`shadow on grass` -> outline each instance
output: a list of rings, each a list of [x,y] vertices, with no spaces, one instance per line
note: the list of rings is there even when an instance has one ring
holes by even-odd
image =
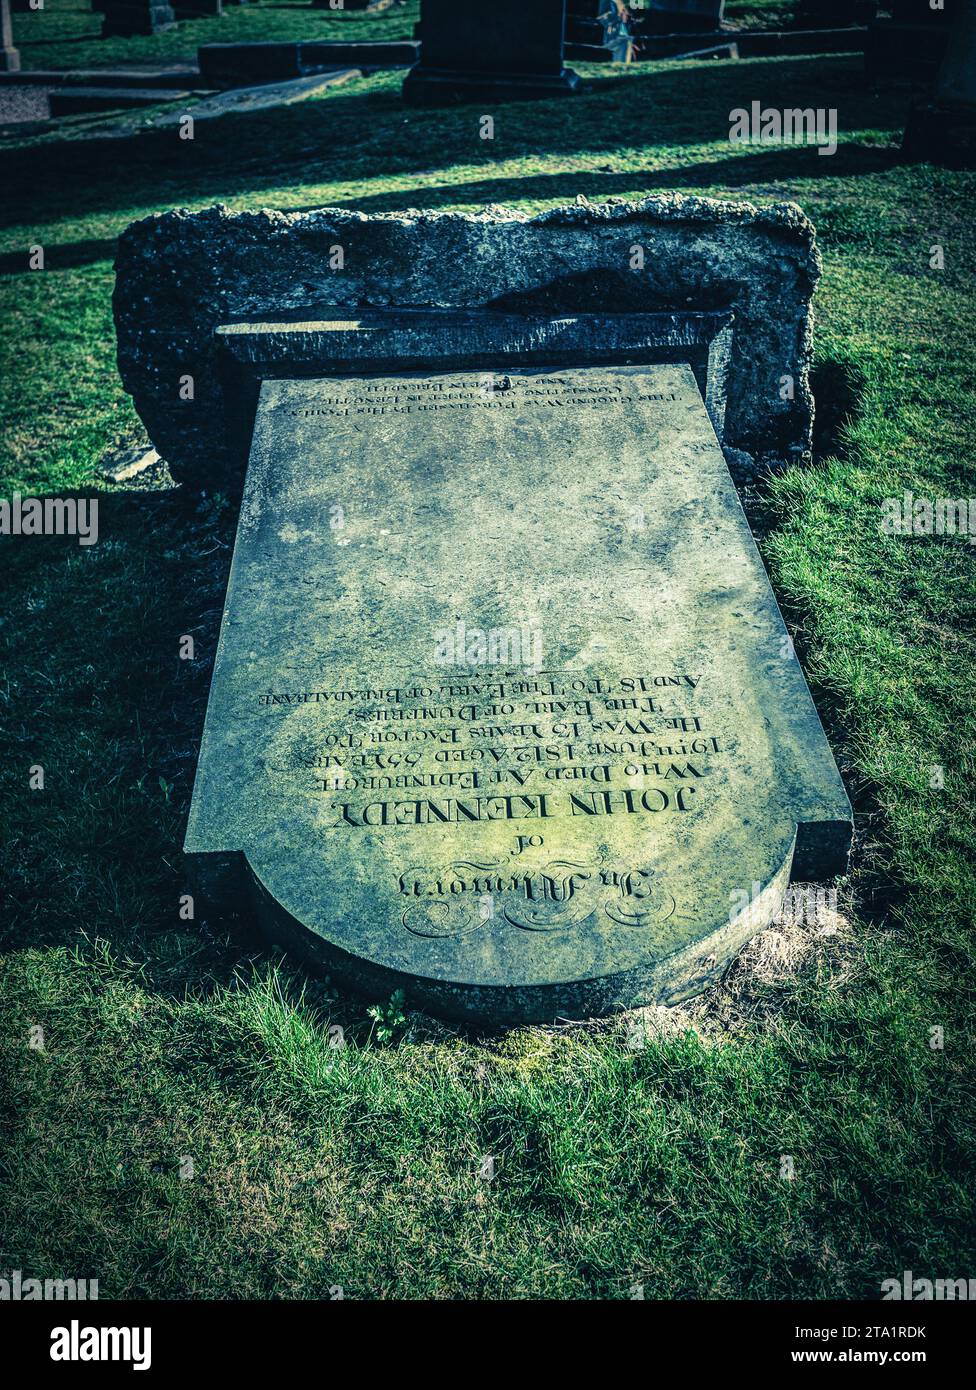
[[[629,142],[664,161],[677,147],[728,141],[729,111],[754,97],[771,106],[837,105],[842,130],[902,128],[904,94],[868,92],[854,59],[842,58],[694,66],[595,79],[589,92],[577,99],[519,104],[498,108],[494,141],[479,139],[479,106],[428,111],[407,109],[400,102],[398,73],[371,79],[367,88],[351,94],[344,89],[278,110],[236,115],[198,125],[195,140],[179,140],[177,130],[145,131],[125,140],[73,140],[6,151],[4,225],[62,217],[68,204],[74,217],[248,195],[340,180],[382,179],[483,162],[486,177],[473,184],[444,184],[416,191],[427,206],[516,193],[520,197],[555,197],[598,189],[602,197],[618,188],[633,190],[636,174],[603,169],[499,179],[490,172],[496,163],[540,156],[573,158],[599,152],[615,157]],[[647,173],[648,186],[739,184],[759,179],[851,175],[886,167],[892,153],[845,144],[830,160],[801,147],[728,158]],[[410,189],[377,196],[373,205],[407,205]]]
[[[181,848],[221,611],[233,530],[228,511],[192,511],[179,490],[99,494],[98,543],[83,548],[73,539],[50,536],[4,540],[4,609],[18,614],[17,637],[5,627],[5,723],[11,751],[0,804],[7,831],[3,848],[12,907],[5,915],[3,936],[7,947],[74,946],[86,937],[106,939],[113,951],[145,967],[148,978],[165,988],[172,962],[166,936],[195,928],[179,919],[179,896],[187,891]],[[200,940],[205,949],[193,970],[230,979],[239,956],[223,942]],[[44,790],[28,791],[28,767],[44,767]],[[179,660],[181,636],[193,636],[197,660]]]
[[[146,992],[170,998],[209,997],[244,976],[285,962],[282,984],[294,1002],[300,993],[364,1039],[373,1025],[364,998],[332,988],[262,936],[256,924],[239,917],[219,918],[197,894],[192,921],[180,916],[181,896],[194,893],[182,848],[222,611],[236,520],[233,509],[220,498],[197,500],[178,488],[98,494],[98,543],[84,548],[65,536],[0,540],[3,611],[18,614],[16,636],[10,624],[0,625],[0,713],[8,746],[0,797],[0,874],[9,898],[0,926],[3,951],[64,948],[96,962],[110,958]],[[30,768],[44,768],[44,789],[28,790]],[[179,660],[184,637],[193,636],[195,660]]]
[[[374,213],[399,211],[407,207],[432,210],[466,204],[504,204],[507,198],[573,202],[580,194],[597,203],[617,194],[632,194],[640,173],[609,173],[599,170],[486,178],[462,183],[429,185],[337,200],[331,205]],[[823,172],[816,150],[786,149],[758,154],[731,155],[725,159],[684,164],[678,168],[648,172],[646,192],[710,190],[718,187],[727,190],[816,178]],[[92,238],[75,242],[44,244],[46,269],[69,269],[115,257],[116,239]],[[843,145],[832,161],[830,174],[839,178],[879,173],[898,163],[897,151],[870,146]],[[27,269],[27,249],[0,255],[0,275],[19,274]],[[286,209],[290,212],[308,212],[323,205],[310,203]]]
[[[867,384],[863,366],[853,358],[831,358],[819,362],[811,373],[811,386],[816,404],[813,439],[814,458],[819,461],[831,456],[848,461],[847,430],[857,419]]]
[[[44,265],[46,270],[62,270],[76,268],[106,260],[114,259],[117,240],[113,238],[92,238],[84,240],[44,246]],[[30,269],[28,262],[29,254],[27,245],[23,249],[0,255],[0,275],[17,275]]]

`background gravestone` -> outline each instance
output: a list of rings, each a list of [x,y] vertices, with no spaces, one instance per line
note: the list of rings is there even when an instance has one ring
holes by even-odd
[[[949,108],[956,107],[971,110],[976,106],[976,4],[971,0],[957,0],[954,23],[950,27],[949,44],[936,81],[934,97],[937,103]]]
[[[417,105],[443,104],[458,101],[481,101],[516,100],[572,93],[580,85],[577,75],[563,66],[565,0],[493,0],[489,3],[461,3],[457,0],[422,0],[420,28],[421,54],[419,63],[409,71],[403,87],[404,100]]]
[[[20,55],[13,42],[11,14],[9,0],[0,0],[0,71],[15,72],[20,70]]]
[[[176,21],[175,12],[167,0],[105,0],[103,7],[102,37],[116,36],[125,37],[140,35],[149,35],[165,31],[175,26]]]
[[[957,0],[954,17],[949,28],[947,47],[930,98],[913,104],[902,147],[907,157],[972,166],[976,161],[976,0]]]
[[[676,33],[697,31],[710,32],[720,27],[724,11],[724,0],[646,0],[645,4],[634,10],[632,20],[636,33]]]
[[[890,0],[891,19],[877,18],[869,24],[866,38],[865,57],[866,72],[873,77],[896,76],[925,80],[934,78],[945,54],[950,23],[957,12],[958,0],[946,0],[943,9],[932,9],[927,0]]]
[[[177,19],[182,20],[219,17],[223,14],[223,0],[176,0],[173,6]]]

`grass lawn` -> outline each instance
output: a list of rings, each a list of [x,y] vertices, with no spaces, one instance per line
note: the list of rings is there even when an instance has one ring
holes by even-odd
[[[976,978],[973,646],[976,554],[963,537],[888,538],[878,528],[886,496],[969,497],[976,431],[972,321],[974,175],[898,163],[907,92],[867,86],[852,57],[594,68],[580,99],[499,108],[494,143],[478,139],[478,110],[405,111],[396,75],[376,75],[289,109],[203,125],[192,143],[161,132],[114,146],[9,150],[0,225],[2,494],[98,488],[101,540],[89,549],[57,539],[2,540],[3,930],[0,1101],[7,1144],[0,1187],[0,1271],[98,1278],[102,1297],[252,1296],[441,1297],[662,1297],[876,1297],[885,1277],[974,1275],[974,982]],[[697,1007],[601,1024],[474,1037],[411,1013],[404,1022],[302,977],[239,930],[222,937],[179,919],[181,841],[234,527],[224,499],[99,482],[99,458],[139,430],[114,372],[112,241],[129,220],[172,205],[408,207],[543,206],[658,189],[801,202],[818,226],[826,273],[817,297],[818,450],[814,466],[760,481],[746,504],[856,807],[859,842],[835,922],[769,932]],[[729,146],[728,111],[755,98],[770,106],[837,106],[842,140],[838,153]],[[177,660],[182,633],[194,633],[198,662]],[[26,269],[29,245],[45,247],[46,270]],[[45,790],[28,791],[29,768],[41,764]],[[934,244],[944,246],[945,269],[929,268]]]

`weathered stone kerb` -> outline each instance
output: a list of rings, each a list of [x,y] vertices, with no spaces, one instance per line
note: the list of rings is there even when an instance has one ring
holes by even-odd
[[[359,307],[490,307],[559,313],[598,309],[603,312],[730,307],[734,312],[734,338],[729,369],[725,443],[759,459],[796,460],[809,453],[813,410],[809,382],[812,294],[821,268],[810,222],[795,203],[770,206],[668,194],[631,202],[563,206],[532,218],[512,209],[493,207],[476,214],[407,211],[375,215],[343,210],[233,212],[224,207],[159,214],[130,225],[119,241],[114,302],[120,373],[157,448],[177,478],[197,487],[234,485],[244,470],[239,428],[227,433],[227,413],[235,407],[225,382],[215,330],[220,324],[299,310],[314,318]],[[342,371],[342,363],[323,363],[323,374]],[[336,246],[342,248],[342,269],[333,269]],[[192,378],[192,400],[184,385]]]

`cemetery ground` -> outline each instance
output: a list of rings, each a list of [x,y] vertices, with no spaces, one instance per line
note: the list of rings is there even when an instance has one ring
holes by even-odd
[[[710,1298],[877,1297],[883,1278],[973,1275],[976,830],[972,813],[974,552],[966,536],[887,537],[879,527],[885,497],[969,497],[976,437],[971,284],[976,261],[972,174],[899,162],[906,89],[866,84],[856,57],[587,69],[591,90],[574,101],[500,107],[493,142],[478,139],[478,109],[405,111],[397,73],[361,79],[295,107],[212,123],[189,143],[169,131],[109,145],[29,147],[8,153],[2,234],[4,494],[98,490],[100,540],[87,549],[64,537],[3,542],[4,879],[3,1038],[3,1266],[99,1279],[101,1297],[345,1297]],[[817,453],[811,467],[741,482],[747,509],[856,809],[858,840],[836,913],[762,934],[718,989],[688,1007],[480,1037],[377,1000],[374,1009],[304,975],[236,927],[225,935],[179,919],[181,844],[234,528],[228,498],[184,499],[159,470],[116,487],[98,469],[105,456],[143,436],[116,374],[111,306],[113,241],[130,220],[175,205],[474,208],[490,201],[528,209],[654,190],[800,202],[816,224],[826,269],[816,302]],[[839,151],[730,146],[729,111],[751,98],[772,106],[837,106]],[[195,635],[197,661],[177,659],[182,633]],[[26,790],[32,764],[45,767],[44,791]],[[45,247],[45,270],[26,269],[32,244]]]
[[[318,9],[290,0],[261,0],[260,4],[227,5],[221,17],[185,20],[169,31],[152,36],[101,39],[102,14],[92,11],[88,0],[44,0],[43,10],[16,12],[13,17],[14,41],[21,54],[23,69],[57,69],[193,61],[200,44],[310,40],[386,41],[412,38],[419,15],[419,0],[406,0],[378,13],[350,12],[341,14],[326,8]],[[793,21],[798,0],[728,0],[725,17],[737,23],[773,28]]]
[[[86,0],[45,0],[43,11],[14,14],[14,40],[20,50],[23,68],[60,69],[105,65],[126,66],[139,63],[193,62],[199,45],[211,43],[267,42],[310,39],[359,41],[370,40],[388,41],[411,38],[419,15],[419,0],[410,0],[378,13],[350,12],[344,15],[287,0],[228,6],[220,17],[186,20],[157,35],[101,38],[102,14],[92,11]]]

